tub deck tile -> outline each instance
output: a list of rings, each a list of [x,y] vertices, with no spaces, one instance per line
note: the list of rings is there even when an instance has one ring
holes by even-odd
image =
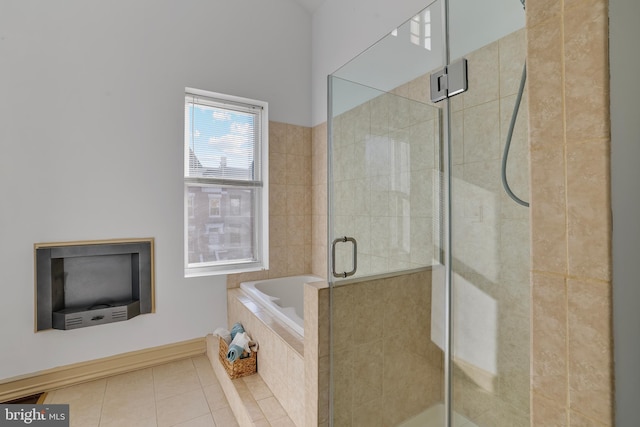
[[[275,397],[267,385],[258,374],[231,380],[218,360],[218,340],[210,334],[207,338],[207,355],[231,408],[240,427],[279,426],[296,426],[286,414],[281,404]]]

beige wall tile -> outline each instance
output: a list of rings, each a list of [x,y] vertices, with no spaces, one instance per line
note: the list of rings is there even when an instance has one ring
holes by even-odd
[[[410,99],[426,104],[431,104],[430,89],[430,74],[425,74],[409,82],[409,95]]]
[[[355,356],[353,362],[353,369],[351,374],[353,403],[354,408],[372,400],[382,398],[383,390],[383,369],[384,363],[382,338],[374,341],[352,346]]]
[[[565,274],[567,270],[567,248],[565,170],[564,146],[552,146],[540,151],[531,151],[531,220],[533,232],[532,237],[532,267],[534,271],[544,271]]]
[[[557,16],[539,25],[527,28],[527,47],[528,55],[527,59],[528,75],[529,114],[530,142],[533,151],[545,146],[561,144],[564,138],[563,109],[563,96],[564,90],[562,77],[563,73],[562,58],[563,50],[561,24],[561,18]],[[554,4],[556,0],[551,0]]]
[[[287,215],[287,186],[279,184],[270,184],[269,193],[269,212],[270,216],[279,215]]]
[[[574,427],[610,427],[614,424],[606,423],[602,423],[598,421],[587,417],[580,413],[574,411],[570,411],[569,416],[569,426]]]
[[[281,247],[285,245],[287,241],[288,235],[288,219],[291,218],[284,215],[271,215],[269,219],[270,247],[273,249]]]
[[[465,108],[464,115],[464,158],[466,163],[488,160],[496,160],[500,158],[502,145],[500,139],[500,106],[499,101],[495,100],[472,108]]]
[[[532,333],[532,342],[531,355],[532,361],[531,384],[533,393],[551,400],[562,407],[567,407],[567,388],[568,384],[567,371],[567,338],[566,334],[567,326],[567,292],[564,276],[552,276],[533,273],[532,282],[532,317],[531,321]]]
[[[500,274],[500,283],[504,284],[508,288],[505,295],[515,297],[515,301],[509,301],[510,305],[526,304],[527,308],[530,300],[530,244],[526,244],[530,240],[530,223],[528,219],[503,219],[500,223],[500,243],[501,241],[500,254],[501,265]],[[528,309],[522,311],[521,315],[528,315]],[[524,306],[518,305],[519,308]]]
[[[287,154],[287,125],[283,123],[271,121],[269,123],[269,153],[276,153]]]
[[[329,334],[330,330],[330,319],[329,292],[328,288],[319,289],[318,310],[318,351],[319,357],[328,357],[330,349],[329,350],[330,336]]]
[[[527,28],[530,28],[539,24],[553,17],[557,17],[562,11],[562,0],[539,0],[537,1],[529,1],[526,5],[526,12]]]
[[[312,188],[313,193],[312,206],[312,215],[327,216],[327,187],[325,183],[320,185],[314,185]]]
[[[567,411],[565,406],[554,401],[538,395],[534,392],[532,397],[531,406],[531,426],[565,427],[568,426],[567,421]]]
[[[286,183],[289,185],[310,185],[310,174],[308,174],[310,167],[310,158],[305,156],[290,154],[286,154]]]
[[[504,37],[499,40],[500,91],[500,97],[504,97],[512,94],[516,94],[520,85],[522,70],[525,61],[526,53],[526,30],[523,28]]]
[[[287,276],[291,276],[300,275],[305,273],[305,250],[304,245],[290,245],[286,247],[287,257]]]
[[[569,10],[576,7],[583,7],[587,6],[588,7],[595,6],[599,4],[602,5],[607,5],[609,0],[563,0],[563,10],[565,14],[571,11]]]
[[[321,424],[326,422],[329,420],[330,380],[330,369],[329,356],[324,356],[319,359],[319,377],[318,392],[319,396],[318,401],[318,417]]]
[[[602,280],[610,280],[611,274],[611,215],[610,210],[606,208],[610,203],[610,186],[609,182],[610,170],[609,154],[610,150],[610,144],[608,140],[592,140],[582,143],[569,143],[567,150],[567,185],[568,215],[569,273],[574,276],[594,278]]]
[[[269,156],[269,179],[270,185],[279,184],[277,185],[282,185],[287,183],[287,155],[282,153],[272,152]]]
[[[268,273],[268,277],[271,278],[286,277],[288,269],[288,258],[287,251],[285,247],[279,247],[278,249],[270,252],[270,261]]]
[[[390,108],[391,102],[395,95],[384,93],[374,98],[370,101],[371,123],[372,123],[371,130],[372,134],[377,135],[382,135],[387,134],[389,130],[390,112]]]
[[[308,191],[306,187],[302,185],[287,185],[286,190],[287,197],[286,198],[287,215],[310,214],[310,209],[307,209],[305,204],[306,198]]]
[[[331,319],[333,323],[333,351],[340,351],[349,347],[353,340],[353,328],[351,328],[352,319],[351,315],[351,311],[355,305],[356,290],[354,286],[345,285],[336,287],[333,290],[331,312]]]
[[[354,129],[354,136],[353,143],[358,143],[364,141],[370,134],[370,128],[371,124],[370,115],[370,105],[367,101],[359,107],[353,110],[353,114],[349,117],[352,117]]]
[[[283,242],[288,245],[305,245],[311,243],[311,230],[310,215],[290,215],[286,217],[287,223],[286,233],[283,235],[276,235],[275,238],[283,239]]]
[[[467,55],[468,66],[473,72],[469,73],[468,82],[469,90],[464,93],[464,109],[484,103],[497,100],[499,96],[500,83],[499,78],[500,74],[499,59],[499,48],[498,42],[494,42],[475,51]]]
[[[566,124],[567,140],[578,140],[598,138],[608,138],[610,133],[609,106],[608,42],[608,14],[607,3],[603,1],[582,1],[580,6],[566,11],[564,15],[565,59],[566,93]]]
[[[304,141],[303,146],[303,151],[302,155],[310,158],[312,154],[312,128],[308,127],[302,127],[302,140]]]
[[[451,116],[451,160],[453,165],[461,165],[464,161],[464,109],[459,110],[461,111],[453,112]]]
[[[306,150],[305,146],[307,142],[304,138],[304,131],[302,126],[287,124],[286,127],[286,153],[296,155],[303,156]]]
[[[326,183],[327,162],[327,125],[326,122],[313,128],[312,139],[312,165],[313,171],[312,181],[314,185]]]
[[[529,151],[529,136],[528,119],[529,115],[528,108],[528,96],[526,86],[519,108],[509,152],[509,163],[512,163],[512,157],[516,159],[527,158]],[[517,95],[513,94],[500,98],[500,133],[501,149],[506,142]],[[525,171],[529,170],[527,165],[524,166]]]
[[[351,425],[352,414],[353,410],[353,384],[351,378],[353,370],[353,353],[348,351],[344,351],[335,353],[334,358],[333,372],[334,378],[332,386],[333,388],[333,409],[334,425],[343,425],[347,426]]]
[[[613,410],[613,384],[612,317],[611,284],[605,282],[585,281],[569,279],[569,340],[570,404],[572,409],[608,425],[612,424]]]
[[[489,425],[493,427],[530,427],[531,423],[529,418],[529,414],[522,412],[505,402],[499,399],[494,399],[494,409],[490,411],[487,411],[474,420],[480,425]]]
[[[351,310],[351,316],[352,340],[353,344],[361,344],[376,341],[380,338],[383,328],[383,321],[384,301],[381,297],[383,290],[382,282],[370,282],[365,285],[356,285],[357,291],[355,303]]]
[[[385,410],[382,399],[376,399],[357,406],[354,408],[352,425],[355,427],[381,427],[385,425],[383,421],[384,419],[383,415]]]

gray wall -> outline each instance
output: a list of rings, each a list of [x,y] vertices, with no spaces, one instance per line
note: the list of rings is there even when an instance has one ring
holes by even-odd
[[[0,272],[0,380],[58,366],[200,337],[226,323],[226,277],[183,278],[183,181],[184,91],[187,86],[267,101],[272,120],[308,126],[310,122],[311,17],[305,9],[291,0],[210,1],[126,0],[106,1],[90,0],[0,0]],[[156,237],[156,313],[136,317],[128,321],[69,331],[34,332],[33,243],[133,237]]]
[[[638,405],[640,401],[640,299],[640,275],[638,269],[640,262],[640,151],[640,91],[638,81],[640,74],[640,58],[637,45],[640,40],[640,27],[637,22],[640,17],[640,3],[636,0],[609,0],[610,26],[611,113],[612,135],[611,167],[612,183],[613,239],[614,346],[615,374],[616,426],[623,427],[638,425]]]

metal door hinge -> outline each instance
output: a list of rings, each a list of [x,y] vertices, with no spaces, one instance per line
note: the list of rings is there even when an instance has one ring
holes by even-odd
[[[437,102],[464,92],[468,89],[467,70],[467,60],[463,58],[430,75],[431,91],[431,102]]]

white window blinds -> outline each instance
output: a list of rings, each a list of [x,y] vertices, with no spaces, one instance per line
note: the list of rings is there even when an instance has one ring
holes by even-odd
[[[267,103],[194,89],[186,89],[185,94],[184,125],[185,253],[185,276],[220,274],[268,269],[268,128]]]
[[[262,107],[226,101],[187,93],[185,97],[185,139],[189,155],[185,156],[187,160],[185,167],[185,178],[207,178],[222,182],[231,181],[261,181],[261,111]]]

